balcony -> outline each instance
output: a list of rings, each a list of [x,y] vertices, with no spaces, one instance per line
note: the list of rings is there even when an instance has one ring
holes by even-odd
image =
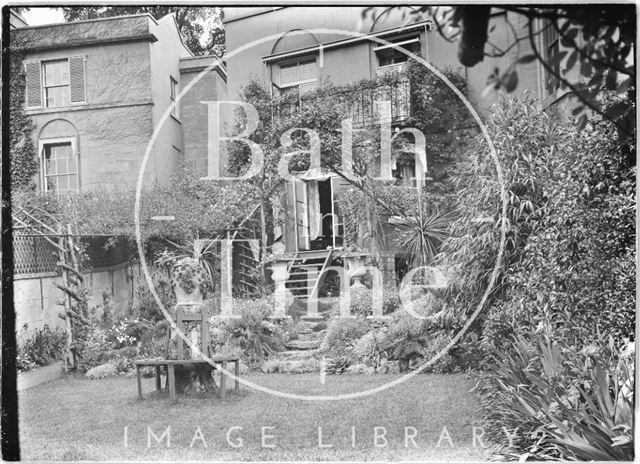
[[[273,114],[276,119],[292,117],[297,111],[311,109],[320,103],[331,100],[333,105],[338,107],[343,119],[351,118],[353,122],[353,128],[359,128],[380,123],[379,106],[377,102],[384,101],[390,102],[390,108],[391,124],[398,124],[411,116],[411,104],[410,83],[408,78],[400,73],[404,70],[401,66],[390,66],[381,69],[380,75],[385,75],[392,72],[397,75],[397,79],[374,79],[344,88],[339,87],[305,93],[299,93],[294,97],[288,96],[286,100],[273,103]]]

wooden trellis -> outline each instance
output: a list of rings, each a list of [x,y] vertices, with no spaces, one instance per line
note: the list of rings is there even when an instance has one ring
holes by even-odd
[[[31,213],[19,207],[13,216],[14,228],[18,233],[16,243],[25,243],[27,238],[33,238],[47,244],[55,263],[55,270],[60,277],[61,282],[55,284],[63,293],[63,297],[59,304],[64,307],[64,311],[58,314],[66,323],[67,341],[65,361],[65,370],[71,370],[77,368],[77,358],[74,348],[73,332],[75,322],[86,322],[78,310],[79,304],[83,304],[82,287],[83,278],[78,255],[79,250],[74,241],[71,225],[63,226],[52,216],[45,212],[41,211],[54,225],[47,224]],[[47,255],[46,261],[49,265],[52,259]],[[39,263],[32,263],[34,268],[39,268]],[[38,260],[38,254],[34,254],[34,259]]]

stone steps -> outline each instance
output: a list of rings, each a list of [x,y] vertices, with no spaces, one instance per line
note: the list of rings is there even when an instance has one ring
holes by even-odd
[[[287,350],[296,350],[300,351],[313,350],[319,348],[321,343],[321,339],[301,340],[291,340],[286,343],[285,346]]]
[[[263,371],[270,372],[280,372],[293,374],[297,373],[314,372],[319,372],[320,368],[320,362],[318,359],[319,348],[326,332],[326,321],[322,318],[300,318],[297,324],[297,331],[298,337],[285,343],[285,351],[280,352],[268,360],[263,365]]]
[[[306,359],[311,357],[315,357],[317,353],[317,350],[285,350],[287,351],[278,352],[276,356],[278,359],[287,360],[295,360]]]

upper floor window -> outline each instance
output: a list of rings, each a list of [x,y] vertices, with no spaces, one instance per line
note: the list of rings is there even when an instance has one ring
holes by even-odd
[[[42,143],[42,153],[43,181],[44,190],[57,192],[76,191],[79,189],[78,171],[78,159],[74,141],[72,139],[66,140],[61,139]]]
[[[304,92],[317,88],[317,70],[315,58],[306,58],[285,64],[279,65],[280,77],[280,87],[283,93],[294,91]]]
[[[383,73],[392,71],[401,70],[410,57],[404,52],[399,49],[400,48],[419,56],[421,49],[419,35],[411,36],[387,40],[391,43],[377,46],[374,49],[378,63],[378,73]]]
[[[28,61],[24,62],[26,78],[26,106],[30,108],[45,107],[49,108],[64,107],[75,104],[86,102],[85,76],[85,64],[83,55],[61,59],[38,61]]]
[[[558,89],[559,85],[558,79],[554,75],[560,75],[560,60],[553,60],[559,53],[559,39],[558,35],[557,24],[555,20],[548,19],[544,19],[543,24],[543,50],[546,62],[549,64],[553,71],[553,73],[545,70],[545,87],[547,91],[547,94],[552,94]]]
[[[178,91],[177,90],[178,83],[177,82],[173,77],[170,77],[170,95],[171,105],[175,104],[171,110],[171,115],[175,117],[175,118],[179,118],[179,108],[177,104],[176,103],[175,105],[176,100]]]
[[[55,107],[68,106],[70,103],[70,90],[69,63],[68,59],[47,61],[42,62],[44,97],[46,107]]]

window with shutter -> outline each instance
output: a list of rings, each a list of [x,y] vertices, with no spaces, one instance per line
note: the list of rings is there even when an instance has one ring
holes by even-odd
[[[28,62],[25,62],[26,86],[26,107],[38,107],[42,106],[41,72],[40,63],[39,61],[32,61]]]
[[[70,103],[81,103],[86,102],[85,69],[85,61],[83,56],[69,57],[70,90]]]
[[[300,81],[317,80],[316,71],[316,65],[315,60],[313,60],[309,62],[300,63],[299,68],[299,77]]]
[[[380,75],[395,71],[401,71],[408,60],[409,56],[393,46],[385,44],[374,48],[378,61],[378,74]],[[420,56],[421,52],[421,48],[419,36],[405,37],[393,39],[388,39],[390,43],[416,55]]]
[[[294,64],[283,66],[281,68],[281,83],[283,86],[288,85],[295,83],[299,80],[298,77],[298,70],[297,63],[292,63]]]
[[[41,144],[43,188],[46,191],[63,192],[74,191],[78,191],[79,187],[78,168],[78,157],[76,147],[75,139],[54,139]]]
[[[45,107],[59,107],[68,106],[70,102],[69,79],[69,65],[67,59],[62,59],[42,62],[42,68],[44,93]]]
[[[280,65],[280,86],[283,93],[298,91],[302,93],[317,88],[317,70],[315,57],[311,59],[308,58],[290,63]]]

